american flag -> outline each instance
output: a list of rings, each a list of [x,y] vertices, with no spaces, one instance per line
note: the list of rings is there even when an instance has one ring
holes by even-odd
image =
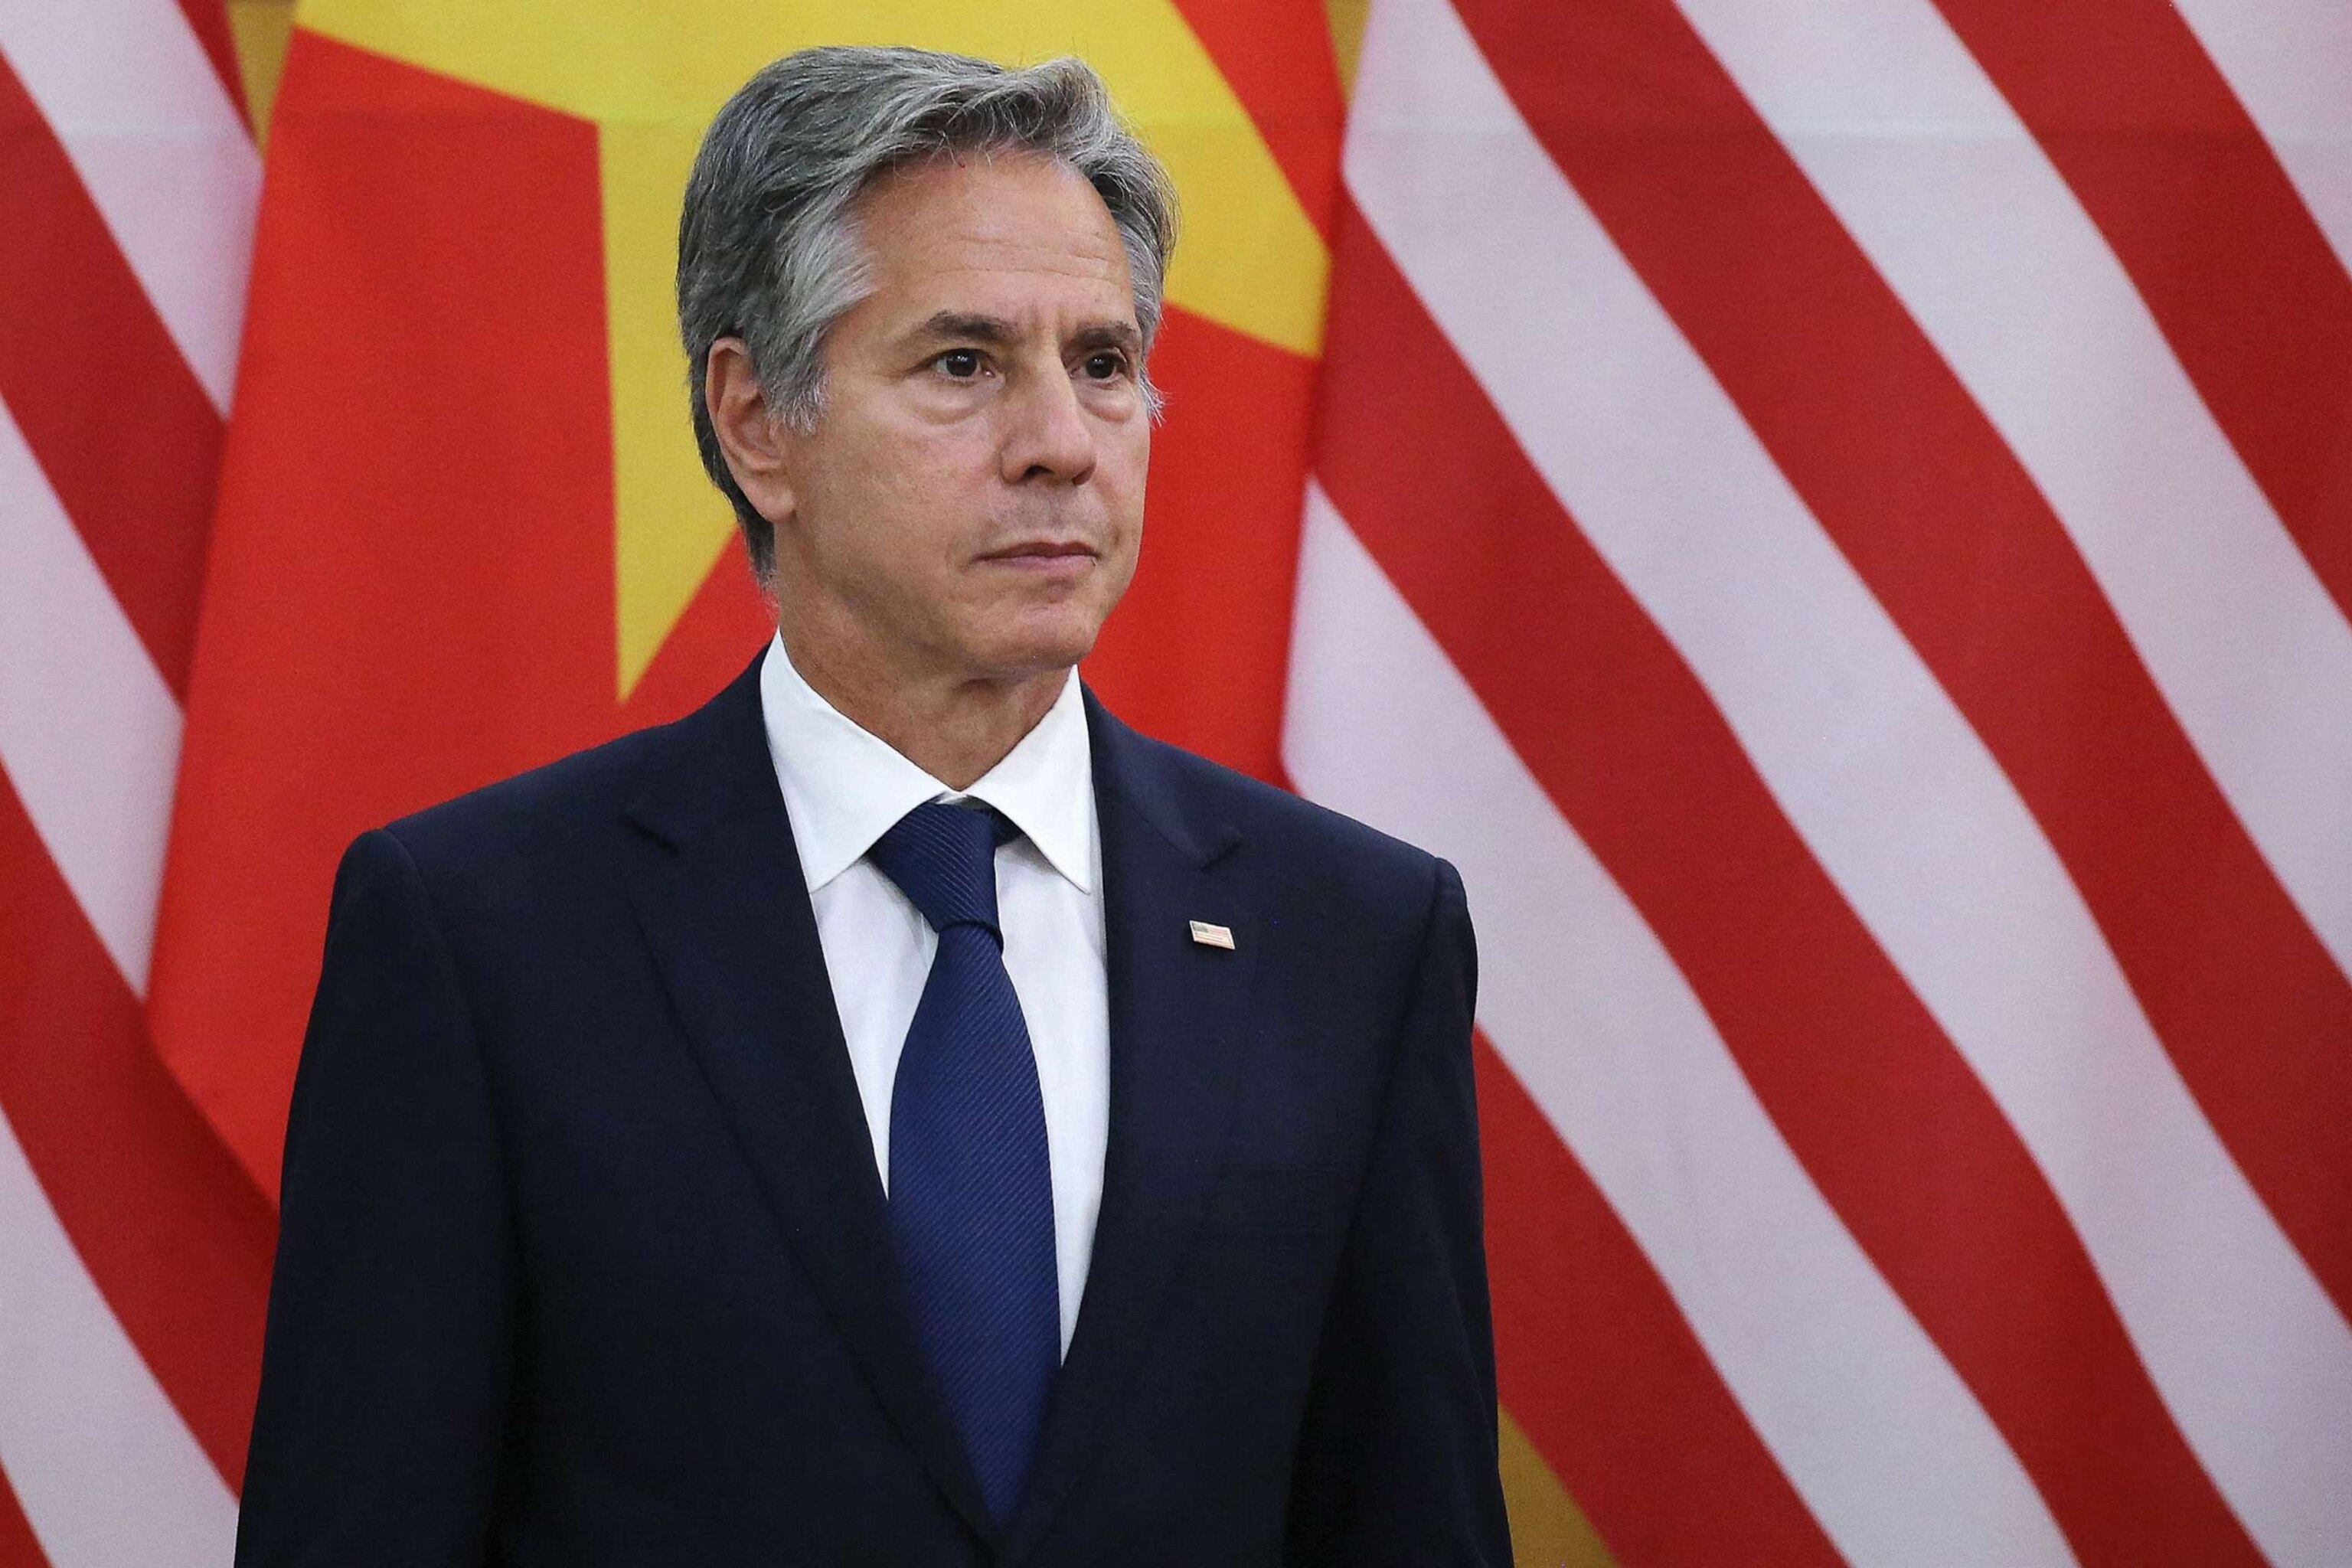
[[[154,1056],[142,1018],[212,497],[234,376],[259,173],[219,0],[0,0],[0,1564],[92,1568],[228,1562],[272,1231],[270,1211]]]
[[[1303,791],[1454,858],[1482,935],[1481,1087],[1502,1392],[1511,1422],[1563,1487],[1596,1563],[2352,1563],[2352,10],[2336,0],[1374,0],[1354,91],[1286,720],[1286,763]]]

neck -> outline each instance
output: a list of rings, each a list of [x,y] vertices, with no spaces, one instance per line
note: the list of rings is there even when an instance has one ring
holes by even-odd
[[[965,790],[993,768],[1045,716],[1071,673],[1066,667],[1001,679],[944,674],[914,678],[825,638],[797,635],[793,626],[779,626],[793,669],[835,709],[951,789]]]

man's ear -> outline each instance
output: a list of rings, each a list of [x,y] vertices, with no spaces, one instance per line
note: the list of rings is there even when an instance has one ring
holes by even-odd
[[[772,522],[781,523],[793,512],[795,498],[776,425],[742,341],[730,337],[718,340],[709,351],[703,393],[705,405],[730,472],[752,507]]]

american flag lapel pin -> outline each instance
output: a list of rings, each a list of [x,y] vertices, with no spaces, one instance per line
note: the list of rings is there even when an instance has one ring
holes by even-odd
[[[1225,926],[1195,920],[1189,922],[1192,939],[1198,944],[1233,951],[1236,945],[1231,930]]]

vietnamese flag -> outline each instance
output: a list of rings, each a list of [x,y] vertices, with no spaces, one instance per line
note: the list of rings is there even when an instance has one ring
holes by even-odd
[[[275,1194],[284,1119],[340,850],[368,826],[695,706],[738,671],[770,632],[723,502],[695,460],[671,294],[679,197],[701,131],[724,97],[770,58],[819,42],[907,42],[1024,63],[1066,51],[1087,58],[1177,178],[1186,217],[1153,367],[1170,406],[1156,437],[1142,569],[1086,672],[1108,702],[1139,726],[1247,770],[1273,774],[1342,103],[1322,7],[1313,0],[965,1],[472,5],[452,0],[304,0],[275,113],[247,326],[190,689],[150,1010],[163,1057],[264,1190]]]

